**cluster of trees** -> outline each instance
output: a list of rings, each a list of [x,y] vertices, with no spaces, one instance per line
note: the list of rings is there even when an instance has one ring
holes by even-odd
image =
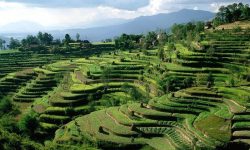
[[[199,41],[201,40],[200,33],[204,31],[205,24],[206,23],[198,21],[200,22],[190,22],[186,24],[174,24],[171,29],[172,37],[171,35],[171,40],[173,41],[177,41],[185,39],[185,40],[190,41],[194,41],[192,40]]]
[[[123,34],[115,39],[115,45],[117,49],[127,50],[136,49],[142,49],[146,52],[144,53],[147,54],[147,49],[152,49],[150,48],[158,47],[158,51],[157,55],[162,61],[166,60],[170,62],[172,61],[172,56],[175,52],[178,57],[178,52],[175,47],[174,42],[183,42],[183,44],[189,48],[192,45],[191,42],[194,41],[198,42],[202,40],[202,36],[201,32],[203,32],[205,28],[205,23],[203,22],[188,22],[190,23],[182,24],[174,24],[171,29],[171,34],[167,34],[165,31],[161,30],[149,32],[145,35],[131,35]],[[164,49],[164,47],[167,43],[167,49]]]
[[[18,39],[10,38],[10,41],[8,47],[11,49],[16,49],[22,47],[23,49],[27,49],[27,48],[40,46],[39,48],[41,48],[41,46],[53,46],[51,45],[55,46],[55,45],[59,46],[63,45],[67,46],[69,43],[78,42],[87,43],[91,43],[87,40],[82,41],[80,38],[80,34],[77,33],[75,38],[77,39],[75,40],[68,34],[66,34],[64,39],[62,40],[58,39],[54,39],[54,38],[51,34],[44,32],[37,32],[39,33],[35,36],[33,35],[29,35],[25,38],[20,41]],[[5,43],[6,43],[4,40],[0,39],[0,49],[2,49],[3,48]]]
[[[130,34],[132,35],[123,34],[119,37],[115,38],[115,47],[118,49],[126,50],[127,49],[135,49],[140,47],[139,42],[140,44],[140,39],[144,36],[142,35],[138,35]]]
[[[40,32],[36,35],[38,36],[28,35],[25,39],[21,40],[21,45],[25,47],[29,47],[35,45],[51,45],[53,41],[53,36],[50,34],[45,32],[45,33]]]
[[[248,4],[245,5],[241,3],[238,4],[236,3],[226,6],[223,6],[219,8],[219,12],[215,15],[217,16],[213,19],[213,25],[216,26],[227,23],[230,23],[241,20],[245,20],[250,19],[250,9]]]
[[[0,106],[0,142],[0,149],[13,149],[13,147],[17,149],[38,149],[42,147],[42,145],[32,141],[28,138],[34,138],[35,136],[35,130],[37,129],[38,121],[38,114],[33,111],[25,115],[18,121],[16,120],[16,116],[20,113],[16,106],[13,104],[10,97],[1,97]]]
[[[145,35],[138,35],[130,34],[132,35],[123,34],[119,37],[115,38],[115,45],[117,49],[127,50],[136,49],[149,49],[159,45],[160,44],[164,45],[164,44],[167,40],[168,36],[166,32],[161,30],[159,31],[153,31],[149,32]]]

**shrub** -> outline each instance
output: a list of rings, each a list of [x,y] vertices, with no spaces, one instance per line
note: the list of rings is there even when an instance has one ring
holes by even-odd
[[[183,84],[184,88],[187,88],[192,86],[194,82],[193,78],[191,77],[187,77],[183,80]]]
[[[38,114],[32,110],[30,112],[23,116],[19,122],[18,121],[18,126],[21,132],[23,132],[25,134],[32,136],[34,135],[34,133],[38,126]]]
[[[94,100],[94,95],[93,94],[89,94],[87,98],[88,101],[90,101]]]
[[[125,58],[120,58],[120,62],[125,62]]]
[[[34,142],[24,137],[22,137],[14,133],[11,133],[1,128],[0,129],[0,148],[6,150],[18,149],[19,150],[25,149],[26,150],[38,150],[43,149],[43,146],[40,144]]]
[[[241,32],[242,30],[243,29],[239,26],[237,26],[233,28],[233,32]]]
[[[15,132],[17,133],[18,131],[18,129],[15,118],[11,117],[13,116],[7,115],[3,115],[0,119],[0,128],[6,130],[4,131]]]
[[[227,81],[227,85],[231,87],[234,87],[235,86],[235,82],[233,77],[230,77]]]
[[[168,77],[170,76],[166,77],[165,79],[158,81],[160,86],[161,86],[162,90],[166,93],[168,93],[175,90],[178,82],[179,82],[179,79],[178,78],[174,76],[172,76]]]
[[[211,72],[208,74],[207,81],[207,87],[209,88],[214,85],[214,78]]]
[[[103,101],[102,99],[101,104],[103,106],[110,107],[115,106],[119,106],[120,104],[120,99],[112,97],[107,95],[103,95],[102,97]]]
[[[13,111],[13,106],[11,102],[9,97],[3,97],[5,98],[1,99],[0,104],[0,115],[6,114],[7,113],[11,113],[9,112]]]
[[[75,111],[74,110],[72,107],[67,107],[65,110],[65,114],[67,115],[71,115],[70,116],[74,114]]]
[[[214,47],[210,46],[207,50],[206,55],[212,57],[214,55],[215,51]]]
[[[139,80],[142,81],[144,80],[144,76],[140,75],[142,76],[139,76]]]
[[[208,74],[202,74],[204,73],[197,74],[196,79],[196,85],[199,86],[205,85],[209,88],[214,85],[214,78],[211,72]]]
[[[196,75],[196,84],[197,86],[206,85],[208,76],[209,75],[200,73]]]
[[[91,74],[90,71],[87,71],[87,75],[89,78]]]

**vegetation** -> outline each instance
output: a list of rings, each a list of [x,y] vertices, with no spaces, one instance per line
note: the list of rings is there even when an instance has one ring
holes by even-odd
[[[231,28],[213,30],[205,29],[205,22],[191,22],[186,24],[176,24],[172,27],[170,35],[160,30],[141,35],[131,35],[123,34],[115,39],[113,44],[111,39],[106,39],[104,43],[91,43],[85,40],[81,40],[79,34],[76,35],[76,42],[68,33],[62,41],[54,39],[50,34],[39,32],[37,36],[28,36],[20,42],[12,38],[9,47],[20,50],[8,50],[0,53],[0,149],[109,149],[163,149],[167,148],[172,149],[225,149],[238,144],[249,149],[250,103],[249,74],[250,70],[249,61],[249,34],[245,28],[239,28],[233,24],[227,26]]]
[[[216,15],[216,16],[213,21],[213,24],[216,26],[227,23],[230,23],[241,20],[246,20],[250,19],[250,9],[248,4],[245,4],[245,5],[241,3],[238,4],[236,3],[226,6],[224,6],[220,7],[219,11]]]

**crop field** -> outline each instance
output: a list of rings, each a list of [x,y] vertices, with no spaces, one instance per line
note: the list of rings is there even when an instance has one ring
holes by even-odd
[[[176,58],[171,62],[163,62],[159,64],[159,60],[155,54],[155,50],[148,50],[151,56],[145,55],[137,49],[131,52],[123,51],[118,51],[114,53],[105,53],[84,58],[75,58],[60,60],[54,58],[47,64],[35,57],[32,63],[28,63],[29,66],[17,67],[13,70],[2,68],[2,76],[0,81],[2,96],[11,95],[13,100],[22,110],[21,116],[30,111],[34,111],[39,114],[39,133],[45,135],[51,132],[56,132],[53,142],[59,145],[70,140],[81,142],[84,138],[94,143],[98,143],[98,147],[109,148],[138,148],[143,147],[151,149],[183,149],[214,149],[230,142],[242,142],[250,145],[250,130],[249,78],[243,78],[249,75],[250,68],[249,63],[249,39],[250,35],[246,34],[217,31],[207,31],[204,44],[205,50],[190,50],[181,44],[176,46],[180,51],[180,57]],[[160,71],[167,69],[167,77],[175,76],[178,80],[175,84],[174,92],[165,93],[158,81],[163,75]],[[207,87],[205,81],[201,82],[196,78],[205,78],[212,74],[214,81],[214,87]],[[196,79],[197,83],[185,89],[183,85],[186,78]],[[244,77],[233,85],[227,81],[240,73]],[[212,56],[207,56],[206,48],[208,43],[214,46],[214,52]],[[1,60],[2,67],[6,66],[6,61]],[[17,52],[16,56],[11,55],[7,57],[19,57]],[[242,38],[240,43],[235,39]],[[221,33],[227,35],[222,37]],[[146,61],[150,57],[151,61]]]
[[[103,44],[95,42],[96,52],[87,51],[85,55],[77,55],[77,52],[67,55],[34,54],[15,51],[0,53],[0,99],[10,98],[19,111],[15,118],[17,122],[29,114],[35,114],[38,121],[35,133],[47,140],[52,138],[52,143],[59,147],[63,145],[74,150],[74,143],[88,143],[86,149],[126,149],[173,150],[214,149],[221,148],[229,143],[243,143],[248,146],[250,145],[250,43],[250,33],[245,30],[238,32],[226,30],[208,30],[203,33],[204,39],[199,43],[201,48],[190,49],[181,42],[175,44],[179,54],[174,54],[171,61],[161,61],[157,55],[157,48],[146,50],[139,49],[129,50],[114,50],[113,43]],[[212,45],[213,51],[208,51]],[[110,46],[112,50],[107,47]]]

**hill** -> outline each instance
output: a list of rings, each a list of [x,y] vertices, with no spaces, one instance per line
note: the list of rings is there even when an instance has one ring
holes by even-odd
[[[103,40],[107,38],[112,38],[116,36],[123,34],[121,33],[132,34],[139,34],[158,29],[168,29],[175,23],[179,24],[180,23],[184,23],[192,21],[203,21],[208,20],[214,17],[214,14],[210,12],[199,10],[194,10],[184,9],[177,12],[170,13],[166,14],[160,14],[152,16],[147,16],[139,17],[134,19],[129,22],[123,24],[111,26],[82,29],[71,29],[59,31],[54,31],[52,32],[54,36],[59,37],[63,37],[66,33],[70,33],[73,37],[77,34],[75,33],[80,33],[81,37],[87,37],[88,40],[93,41],[99,41]]]
[[[94,44],[92,48],[78,49],[71,49],[69,53],[57,54],[34,54],[30,52],[0,53],[0,100],[0,107],[7,98],[21,111],[19,115],[13,114],[16,120],[22,123],[24,118],[35,116],[36,117],[26,124],[30,135],[36,136],[36,141],[46,141],[44,149],[51,149],[52,145],[60,149],[77,149],[80,144],[95,149],[139,149],[143,148],[165,150],[166,148],[175,150],[182,149],[220,149],[225,146],[244,143],[242,150],[249,149],[250,145],[250,119],[250,92],[249,39],[250,35],[248,30],[235,31],[231,30],[208,30],[201,33],[203,39],[199,42],[192,41],[191,45],[187,45],[183,42],[174,42],[176,49],[171,56],[166,55],[166,59],[159,59],[157,47],[150,49],[117,50],[112,43],[107,44]],[[163,49],[166,54],[170,53],[167,44]],[[0,123],[6,126],[4,120],[0,117]]]
[[[227,29],[233,29],[238,27],[242,27],[240,28],[245,29],[250,28],[250,21],[244,20],[246,21],[237,21],[233,23],[224,24],[217,27],[215,28],[218,29],[224,29],[222,28]]]

